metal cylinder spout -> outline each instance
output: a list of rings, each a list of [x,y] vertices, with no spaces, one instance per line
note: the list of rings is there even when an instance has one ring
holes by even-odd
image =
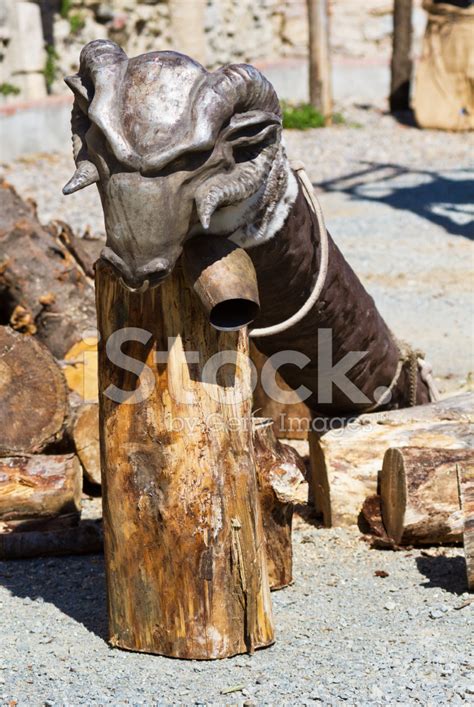
[[[217,330],[226,331],[236,331],[248,325],[258,316],[260,308],[256,273],[252,261],[245,251],[222,236],[203,235],[194,237],[184,245],[183,261],[184,271],[187,281],[196,293],[208,315],[210,324]]]

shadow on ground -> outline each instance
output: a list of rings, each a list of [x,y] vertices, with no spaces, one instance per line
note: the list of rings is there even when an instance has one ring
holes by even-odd
[[[61,557],[49,559],[20,560],[0,562],[0,585],[6,588],[14,596],[34,600],[41,598],[46,602],[55,605],[59,610],[87,628],[91,632],[103,639],[107,640],[107,618],[104,561],[101,555],[77,557]]]
[[[467,584],[465,560],[463,556],[450,557],[440,556],[427,557],[427,556],[416,557],[417,568],[420,572],[428,580],[420,585],[425,588],[440,588],[453,594],[460,595],[467,591]]]
[[[474,239],[474,181],[465,170],[446,170],[441,174],[427,170],[412,170],[396,164],[388,163],[362,162],[367,167],[333,179],[314,183],[318,188],[328,192],[342,192],[360,200],[383,203],[395,209],[411,212],[443,228],[450,234]]]

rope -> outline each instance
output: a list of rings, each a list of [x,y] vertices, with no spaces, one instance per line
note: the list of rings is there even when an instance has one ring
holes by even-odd
[[[249,336],[253,338],[270,336],[281,333],[293,326],[297,324],[309,313],[316,303],[324,287],[328,268],[328,255],[329,251],[328,236],[321,208],[313,189],[311,182],[306,172],[302,162],[295,162],[291,164],[292,169],[297,173],[307,202],[316,217],[320,235],[320,267],[314,287],[309,297],[303,306],[293,315],[289,318],[278,324],[262,328],[253,329],[249,331]]]
[[[364,412],[373,412],[380,408],[391,400],[392,394],[398,383],[402,372],[407,363],[409,367],[408,373],[409,381],[409,406],[412,407],[417,404],[417,393],[418,373],[428,389],[430,402],[435,402],[439,400],[439,394],[432,373],[432,365],[424,359],[425,354],[422,351],[413,349],[408,343],[396,339],[397,346],[399,350],[399,358],[396,370],[391,382],[379,400]]]

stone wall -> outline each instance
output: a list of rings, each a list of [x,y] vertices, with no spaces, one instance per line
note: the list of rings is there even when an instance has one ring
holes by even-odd
[[[306,0],[32,0],[28,1],[0,0],[0,5],[30,6],[36,13],[38,26],[39,6],[42,16],[42,31],[45,44],[50,46],[47,56],[42,47],[39,55],[35,50],[34,72],[38,73],[38,66],[43,62],[49,92],[63,94],[66,90],[61,77],[76,71],[80,49],[89,40],[108,37],[119,43],[131,56],[152,50],[176,49],[191,55],[210,68],[232,61],[244,61],[262,64],[291,59],[304,59],[307,54]],[[330,0],[333,56],[358,59],[369,57],[382,61],[389,60],[393,0],[367,0],[363,3],[352,0]],[[0,9],[0,68],[6,81],[10,70],[12,84],[15,78],[11,72],[11,62],[8,58],[12,44],[19,47],[26,43],[30,46],[30,33],[22,39],[11,38],[17,30],[13,28],[3,44],[5,60],[1,62],[1,44],[5,31],[5,22]],[[422,32],[423,16],[420,8],[421,0],[415,0],[415,24],[417,37]]]

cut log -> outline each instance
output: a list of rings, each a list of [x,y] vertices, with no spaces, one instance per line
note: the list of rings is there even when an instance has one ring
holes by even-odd
[[[54,556],[92,554],[101,553],[103,549],[103,536],[101,523],[96,521],[81,521],[77,527],[68,528],[60,530],[54,530],[31,532],[21,532],[6,534],[0,534],[0,560],[24,559],[28,558]]]
[[[34,334],[47,346],[58,359],[62,359],[75,343],[81,340],[85,332],[96,327],[93,280],[85,274],[84,267],[90,269],[90,264],[79,258],[78,251],[83,248],[68,229],[62,224],[57,224],[49,230],[41,225],[30,208],[16,193],[12,187],[3,181],[0,185],[0,303],[0,323],[9,324],[14,328],[25,333]]]
[[[434,403],[398,410],[363,415],[351,420],[334,420],[319,418],[313,421],[313,429],[310,433],[311,482],[315,508],[321,514],[326,527],[357,524],[364,500],[377,493],[377,480],[386,450],[391,447],[419,446],[450,449],[471,447],[474,440],[473,428],[474,394],[466,393]],[[336,423],[343,423],[338,429]]]
[[[274,422],[274,432],[277,438],[306,440],[310,427],[312,416],[307,406],[302,402],[287,404],[272,399],[265,391],[261,382],[263,365],[269,366],[275,378],[276,385],[283,391],[292,391],[289,386],[273,368],[265,355],[258,350],[251,341],[250,346],[250,355],[257,371],[257,384],[254,390],[253,399],[254,415],[264,418],[271,418]]]
[[[97,485],[101,484],[100,450],[99,435],[99,410],[97,404],[82,405],[77,411],[73,427],[73,436],[75,448],[83,468],[85,478],[90,482]]]
[[[474,465],[471,460],[470,464],[462,463],[458,464],[458,475],[461,505],[463,517],[463,538],[468,588],[469,592],[474,592]]]
[[[304,480],[304,461],[294,449],[277,441],[273,429],[273,420],[264,418],[253,418],[253,436],[260,501],[263,521],[270,586],[272,590],[280,589],[292,583],[292,527],[293,505],[297,488]]]
[[[48,445],[61,439],[67,422],[68,408],[68,399],[67,388],[63,373],[52,355],[43,345],[32,337],[14,331],[8,327],[0,326],[0,456],[12,456],[40,452]]]
[[[251,425],[251,389],[246,332],[218,332],[210,328],[198,300],[186,284],[179,265],[161,287],[140,294],[127,291],[108,267],[100,263],[97,269],[97,301],[100,336],[99,363],[99,396],[106,566],[111,644],[123,648],[191,659],[223,658],[273,643],[273,626],[262,522],[259,508]],[[111,335],[125,327],[138,327],[144,337],[127,342]],[[223,362],[237,361],[239,365],[223,365],[214,378],[211,367],[217,353],[224,352]],[[122,358],[122,367],[115,365],[122,344],[129,359]],[[138,393],[118,393],[136,390],[139,375]]]
[[[474,452],[469,449],[443,449],[420,447],[389,448],[384,457],[380,480],[380,491],[382,520],[388,536],[397,545],[428,545],[461,542],[463,525],[458,486],[458,466],[474,466]]]
[[[38,455],[27,457],[0,458],[0,531],[5,532],[15,532],[29,528],[35,529],[40,526],[59,526],[77,523],[81,511],[82,471],[78,458],[73,454],[67,455]]]

